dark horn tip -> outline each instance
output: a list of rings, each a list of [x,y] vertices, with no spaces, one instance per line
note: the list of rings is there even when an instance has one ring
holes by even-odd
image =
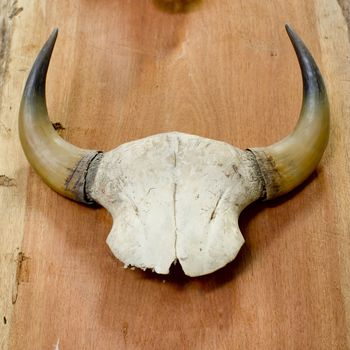
[[[45,45],[44,44],[44,48],[51,49],[52,52],[53,47],[55,44],[58,34],[58,27],[54,28],[49,37]]]
[[[296,33],[292,27],[288,24],[285,24],[285,28],[295,50],[300,66],[302,72],[304,87],[304,91],[307,95],[311,94],[315,94],[322,98],[324,98],[326,94],[326,91],[322,77],[318,67],[313,57],[308,49],[300,37]]]
[[[51,57],[56,41],[58,34],[58,28],[55,28],[52,32],[44,45],[40,51],[33,65],[30,73],[27,80],[24,95],[31,96],[33,92],[41,96],[45,96],[45,86],[46,76],[49,64]]]
[[[285,24],[285,28],[288,35],[291,41],[297,52],[297,54],[308,54],[311,58],[311,55],[303,42],[294,30],[289,24]]]
[[[293,28],[287,23],[286,22],[285,27],[286,31],[289,32],[294,32]]]
[[[52,30],[52,32],[50,36],[51,37],[57,38],[58,33],[59,29],[60,28],[56,27]]]
[[[55,42],[57,38],[59,29],[57,27],[55,28],[54,28],[50,35],[49,40],[48,38],[48,42],[53,42],[51,41]]]
[[[47,56],[51,56],[52,51],[56,41],[58,34],[58,28],[54,28],[46,42],[39,53],[37,61],[41,58],[39,57]]]

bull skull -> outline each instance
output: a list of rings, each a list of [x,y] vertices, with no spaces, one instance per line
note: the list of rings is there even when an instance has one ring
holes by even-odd
[[[210,273],[224,266],[235,258],[244,241],[238,226],[238,219],[242,210],[251,203],[259,199],[265,200],[275,198],[290,191],[303,182],[313,171],[320,160],[328,142],[329,130],[329,109],[326,91],[321,75],[313,58],[303,43],[290,27],[285,26],[297,55],[303,78],[303,103],[299,120],[293,132],[280,142],[267,147],[241,150],[226,143],[177,132],[159,134],[124,144],[106,153],[78,148],[63,140],[55,131],[48,117],[45,94],[46,75],[57,35],[57,30],[53,32],[39,54],[29,75],[23,94],[19,116],[19,127],[20,139],[28,161],[47,184],[58,193],[71,199],[88,204],[98,203],[107,208],[113,218],[113,227],[106,241],[115,256],[128,266],[134,266],[144,269],[149,268],[160,274],[167,274],[172,263],[179,261],[186,275],[198,276]]]

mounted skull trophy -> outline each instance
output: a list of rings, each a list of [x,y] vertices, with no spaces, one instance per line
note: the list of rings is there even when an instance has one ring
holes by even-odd
[[[53,32],[36,59],[28,78],[23,95],[19,116],[19,132],[22,145],[28,161],[47,184],[58,193],[73,200],[87,204],[99,203],[109,211],[113,218],[113,226],[107,240],[108,245],[117,258],[129,266],[152,269],[159,274],[168,274],[170,266],[178,260],[187,276],[205,275],[220,269],[235,258],[244,241],[238,226],[238,219],[242,210],[251,203],[259,199],[265,200],[275,198],[290,191],[303,182],[314,170],[320,160],[328,142],[329,130],[329,107],[325,86],[315,61],[301,40],[290,27],[285,26],[297,55],[302,74],[304,94],[300,118],[293,132],[278,143],[262,148],[252,148],[243,151],[226,143],[197,136],[176,132],[159,134],[124,144],[106,153],[78,148],[63,140],[55,131],[48,116],[45,94],[46,75],[57,35],[57,29]]]

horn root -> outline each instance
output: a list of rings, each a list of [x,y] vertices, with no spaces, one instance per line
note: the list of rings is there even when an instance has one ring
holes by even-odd
[[[37,56],[27,80],[22,97],[21,105],[19,115],[19,135],[23,150],[29,162],[43,180],[54,190],[60,194],[73,200],[87,204],[94,204],[94,201],[87,194],[86,178],[89,167],[92,162],[100,152],[92,150],[85,150],[72,145],[61,138],[54,129],[48,115],[45,92],[47,71],[53,50],[59,30],[55,29]]]
[[[305,179],[309,177],[316,167],[320,160],[328,143],[330,124],[330,116],[329,106],[326,89],[320,72],[311,54],[305,45],[290,26],[286,25],[287,32],[295,50],[299,63],[303,80],[303,101],[300,116],[294,131],[288,136],[282,140],[268,147],[248,149],[254,154],[260,169],[261,174],[265,184],[264,199],[273,199],[290,191],[302,183]]]

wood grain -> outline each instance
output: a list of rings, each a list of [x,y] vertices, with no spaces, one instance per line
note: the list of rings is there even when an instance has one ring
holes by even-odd
[[[215,0],[197,1],[194,7],[169,11],[151,1],[100,0],[54,1],[39,0],[11,2],[0,0],[2,30],[0,57],[0,171],[14,186],[0,186],[0,349],[52,349],[59,339],[61,349],[344,349],[350,348],[350,258],[349,179],[350,47],[346,23],[337,0],[289,1],[277,0],[272,2]],[[297,121],[301,100],[301,79],[296,59],[284,29],[284,22],[290,23],[303,38],[319,63],[328,87],[332,111],[332,128],[329,146],[318,170],[302,187],[276,201],[254,204],[242,213],[240,225],[247,242],[236,260],[220,271],[206,277],[191,279],[184,276],[177,266],[169,276],[158,276],[150,272],[126,270],[111,254],[104,242],[112,223],[109,214],[103,209],[91,209],[64,199],[47,188],[27,164],[17,139],[17,115],[23,84],[37,52],[54,27],[60,27],[60,31],[48,77],[47,97],[52,120],[63,125],[62,136],[78,146],[108,150],[124,142],[164,131],[178,130],[229,142],[242,148],[271,144],[289,133]]]

